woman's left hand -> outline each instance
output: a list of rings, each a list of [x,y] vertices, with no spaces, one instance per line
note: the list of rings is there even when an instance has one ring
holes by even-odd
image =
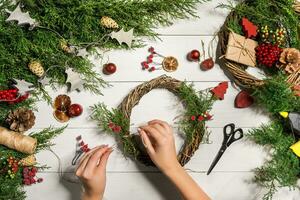
[[[76,171],[76,176],[78,176],[83,184],[84,190],[82,199],[85,200],[97,200],[102,199],[104,194],[106,183],[106,169],[107,161],[110,155],[113,150],[107,145],[102,145],[91,150],[91,151],[84,155],[84,156],[80,161],[79,165]]]

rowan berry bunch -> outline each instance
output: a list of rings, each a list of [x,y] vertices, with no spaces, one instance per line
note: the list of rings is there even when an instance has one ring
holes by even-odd
[[[150,54],[147,58],[147,61],[145,61],[141,63],[142,65],[142,69],[145,70],[149,70],[147,71],[152,72],[160,68],[157,68],[154,66],[149,67],[151,66],[149,65],[153,63],[153,59],[155,55],[158,55],[155,50],[154,47],[151,47],[147,50],[151,53]]]
[[[258,62],[258,64],[271,68],[273,66],[277,63],[280,57],[281,52],[282,54],[282,49],[276,45],[269,43],[261,43],[256,49],[256,58]]]
[[[1,101],[3,102],[7,102],[9,104],[14,104],[19,103],[25,100],[29,97],[29,93],[24,94],[26,95],[19,96],[18,89],[7,89],[9,90],[4,90],[0,91],[0,103]]]
[[[22,174],[23,176],[23,184],[28,186],[34,184],[43,182],[43,178],[37,178],[36,175],[38,171],[36,167],[25,167],[23,170]]]

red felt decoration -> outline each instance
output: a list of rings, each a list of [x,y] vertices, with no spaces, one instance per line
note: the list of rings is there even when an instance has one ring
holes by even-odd
[[[254,103],[254,99],[253,98],[247,91],[243,90],[236,96],[235,101],[235,107],[238,108],[245,108],[249,107]]]
[[[250,21],[246,18],[244,18],[246,17],[242,18],[242,22],[241,23],[243,30],[244,33],[246,38],[250,38],[258,36],[257,35],[257,33],[258,27],[255,25]]]
[[[223,82],[221,83],[217,86],[211,90],[211,92],[214,96],[220,100],[223,100],[224,98],[224,96],[228,88],[228,82]]]

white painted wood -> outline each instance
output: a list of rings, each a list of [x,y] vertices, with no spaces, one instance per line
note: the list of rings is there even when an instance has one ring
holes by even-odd
[[[221,3],[225,3],[228,1],[220,0],[212,0],[212,1],[197,5],[197,13],[199,17],[199,18],[187,20],[179,20],[175,22],[173,26],[165,28],[159,28],[158,31],[160,34],[167,35],[211,35],[216,33],[223,24],[225,19],[229,12],[227,9],[215,8]]]
[[[104,199],[107,200],[133,199],[140,200],[180,200],[180,196],[172,184],[161,173],[107,173],[107,185]],[[202,173],[189,173],[205,191],[210,195],[213,200],[257,200],[261,198],[265,191],[250,182],[253,177],[253,174],[249,172],[234,172],[222,173],[216,172],[208,176]],[[72,200],[79,200],[81,188],[79,184],[67,182],[56,173],[40,173],[39,176],[44,178],[44,182],[40,184],[34,185],[26,188],[28,200],[34,200],[42,198],[47,199]],[[274,196],[273,200],[295,200],[299,199],[299,191],[290,191],[286,188],[278,190],[280,191]],[[73,174],[67,174],[68,180]]]

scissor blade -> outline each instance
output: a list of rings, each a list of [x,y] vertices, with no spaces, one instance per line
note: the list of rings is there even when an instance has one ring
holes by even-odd
[[[209,169],[207,173],[207,175],[209,175],[216,165],[222,156],[226,149],[227,148],[221,148],[216,156]]]

